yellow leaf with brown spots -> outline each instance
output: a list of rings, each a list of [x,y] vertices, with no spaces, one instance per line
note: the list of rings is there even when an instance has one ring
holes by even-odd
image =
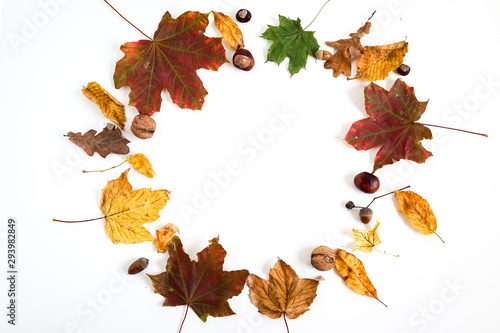
[[[412,191],[395,191],[394,195],[398,203],[398,210],[402,212],[413,228],[424,235],[436,234],[444,244],[443,239],[436,233],[437,225],[437,220],[427,200],[416,193]]]
[[[152,165],[148,158],[143,154],[139,153],[137,154],[131,155],[127,157],[127,161],[131,164],[132,167],[144,175],[149,178],[153,178],[156,174],[152,167]]]
[[[386,79],[390,72],[396,69],[403,63],[403,59],[408,50],[408,42],[402,41],[390,45],[374,46],[368,46],[364,47],[364,51],[357,63],[357,75],[353,79],[358,79],[366,81],[374,81]]]
[[[359,294],[372,297],[376,299],[385,306],[387,306],[377,297],[377,291],[371,282],[366,273],[364,266],[360,260],[352,254],[340,249],[335,249],[335,268],[342,278],[349,287]]]
[[[125,109],[124,105],[115,98],[108,92],[97,83],[95,82],[89,82],[86,87],[82,88],[82,93],[90,100],[98,105],[105,117],[117,124],[123,131],[124,128],[124,123],[126,122]]]

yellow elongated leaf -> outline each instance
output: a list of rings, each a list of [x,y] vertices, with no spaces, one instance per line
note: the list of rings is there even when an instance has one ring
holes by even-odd
[[[306,312],[316,296],[316,292],[319,281],[323,278],[313,279],[299,279],[295,271],[288,265],[283,260],[279,259],[269,273],[269,280],[263,279],[253,274],[248,275],[247,284],[249,288],[251,301],[258,309],[259,313],[263,314],[273,319],[277,319],[284,315],[290,319],[294,319]]]
[[[156,237],[154,241],[154,244],[156,248],[158,253],[165,253],[167,249],[167,246],[170,241],[173,237],[174,235],[180,231],[178,227],[175,224],[169,223],[162,227],[157,230],[156,231]]]
[[[232,20],[232,18],[220,12],[213,12],[214,16],[214,23],[221,33],[223,37],[232,49],[236,50],[244,47],[243,35],[237,24]]]
[[[386,306],[377,296],[377,291],[371,282],[366,273],[364,266],[360,260],[352,254],[340,249],[335,249],[335,268],[347,285],[352,289],[359,294],[369,296],[375,298],[381,303]]]
[[[139,153],[137,154],[131,155],[127,157],[127,161],[130,163],[133,168],[140,172],[144,175],[149,178],[153,178],[156,174],[152,167],[152,165],[148,158],[143,154]]]
[[[124,105],[121,103],[108,92],[97,83],[95,82],[88,82],[87,87],[82,89],[82,93],[93,102],[97,104],[106,118],[116,123],[123,131],[125,122],[126,122],[125,109]]]
[[[424,235],[436,234],[441,240],[444,243],[443,239],[436,233],[437,225],[437,220],[427,200],[416,193],[412,191],[395,191],[394,195],[398,203],[398,210],[402,212],[413,228]]]
[[[378,235],[377,230],[380,224],[377,220],[376,226],[372,230],[368,231],[363,231],[352,229],[353,236],[357,241],[354,247],[353,246],[353,251],[358,250],[369,253],[373,250],[373,248],[382,243]]]
[[[109,181],[103,190],[101,199],[100,208],[105,217],[105,229],[108,236],[113,243],[123,242],[128,244],[144,242],[155,239],[142,224],[155,221],[160,217],[159,212],[166,204],[169,199],[169,192],[165,190],[157,190],[153,191],[148,188],[133,190],[131,185],[128,181],[127,177],[129,168],[116,180]]]
[[[379,46],[368,46],[364,47],[364,51],[357,63],[357,75],[352,79],[358,79],[368,81],[374,81],[386,79],[390,72],[398,68],[403,63],[403,59],[408,50],[408,42],[403,41],[392,44]]]

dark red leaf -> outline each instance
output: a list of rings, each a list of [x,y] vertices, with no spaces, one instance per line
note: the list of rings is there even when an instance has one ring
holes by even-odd
[[[160,294],[165,297],[164,306],[189,305],[202,321],[206,321],[208,315],[215,317],[229,316],[234,314],[227,301],[228,299],[241,293],[249,273],[247,270],[225,271],[222,268],[226,254],[225,250],[218,242],[218,238],[212,239],[211,244],[197,254],[198,260],[193,262],[184,251],[181,241],[178,236],[174,236],[168,245],[169,257],[165,272],[157,275],[148,275],[152,281],[156,293]]]
[[[174,20],[167,11],[164,15],[152,40],[141,40],[137,42],[129,42],[122,45],[121,49],[125,56],[117,62],[114,77],[115,87],[130,86],[130,105],[135,106],[140,114],[151,115],[160,110],[162,100],[161,93],[163,89],[167,89],[173,102],[182,108],[200,110],[204,102],[204,98],[207,93],[200,78],[196,75],[196,70],[201,68],[215,70],[227,61],[224,48],[220,38],[208,38],[203,34],[208,24],[208,14],[188,11]]]
[[[365,108],[369,117],[353,123],[345,138],[348,143],[358,150],[367,150],[381,146],[375,157],[373,172],[386,165],[391,164],[402,159],[406,159],[422,163],[433,154],[424,148],[420,142],[423,139],[432,139],[432,133],[430,129],[423,125],[416,122],[425,111],[428,102],[420,102],[416,99],[413,88],[409,86],[399,78],[388,92],[384,89],[373,83],[365,87]]]

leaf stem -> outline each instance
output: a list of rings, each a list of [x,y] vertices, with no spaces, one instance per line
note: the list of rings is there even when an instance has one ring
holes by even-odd
[[[445,243],[445,242],[438,234],[434,232],[437,237],[443,242],[441,243]]]
[[[71,223],[74,223],[87,222],[99,220],[105,218],[105,216],[100,217],[91,219],[90,219],[75,221],[67,221],[63,220],[53,219],[54,222]]]
[[[418,123],[425,126],[434,127],[445,129],[453,130],[458,131],[464,132],[466,133],[478,135],[486,137],[488,137],[488,135],[486,134],[469,131],[465,130],[448,127],[438,125],[434,125],[430,124]]]
[[[327,0],[320,9],[312,21],[303,29],[304,31],[308,29],[317,18],[323,9],[328,3],[329,2],[331,1],[329,0]],[[286,320],[285,321],[286,323]]]
[[[126,160],[123,161],[123,162],[117,165],[106,169],[100,170],[93,170],[87,171],[89,170],[82,170],[83,173],[87,173],[100,172],[104,172],[118,167],[122,165],[126,162],[128,161]]]
[[[379,250],[374,246],[373,248],[380,253],[386,255],[394,256],[395,257],[399,257],[399,255],[397,255],[385,252],[385,251],[383,252]]]
[[[287,333],[289,333],[289,329],[286,318],[286,313],[284,313],[283,316],[285,324],[287,331]]]
[[[187,316],[189,308],[189,303],[186,307],[186,310],[182,321],[179,329],[178,333],[182,333],[181,332],[182,329]]]
[[[110,7],[123,19],[133,27],[137,30],[143,35],[150,40],[153,41],[153,39],[147,35],[138,28],[127,19],[117,10],[106,0],[103,1]]]
[[[410,185],[407,186],[402,188],[385,194],[374,198],[365,208],[368,208],[375,200],[383,197],[394,193],[396,191],[401,191],[410,187]]]

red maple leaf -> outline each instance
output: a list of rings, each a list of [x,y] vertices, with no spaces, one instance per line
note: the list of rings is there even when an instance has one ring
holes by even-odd
[[[169,257],[165,272],[157,275],[148,275],[152,281],[156,293],[161,294],[165,299],[163,306],[171,306],[188,305],[198,316],[202,321],[206,321],[208,315],[215,317],[229,316],[234,314],[227,301],[228,299],[241,293],[249,273],[248,270],[226,271],[222,269],[226,252],[218,242],[218,238],[211,239],[211,244],[197,254],[199,260],[195,261],[190,260],[189,255],[185,253],[179,237],[174,236],[168,245]]]
[[[114,75],[114,82],[117,89],[126,85],[131,87],[129,104],[136,107],[140,114],[151,115],[160,110],[161,102],[161,93],[164,88],[169,91],[172,101],[180,107],[200,111],[207,93],[200,78],[196,75],[196,70],[202,68],[216,71],[223,64],[227,62],[225,51],[220,38],[210,38],[205,36],[204,32],[208,24],[208,14],[188,11],[173,20],[169,12],[165,13],[152,39],[126,43],[120,47],[125,56],[117,62]]]
[[[375,157],[373,172],[386,165],[391,164],[402,159],[406,159],[422,163],[433,154],[424,148],[420,142],[423,139],[432,139],[432,131],[422,124],[416,122],[424,112],[428,102],[420,102],[415,98],[414,89],[398,78],[389,91],[388,91],[373,83],[365,87],[365,108],[369,117],[353,123],[345,138],[348,143],[358,150],[367,150],[381,146]]]

